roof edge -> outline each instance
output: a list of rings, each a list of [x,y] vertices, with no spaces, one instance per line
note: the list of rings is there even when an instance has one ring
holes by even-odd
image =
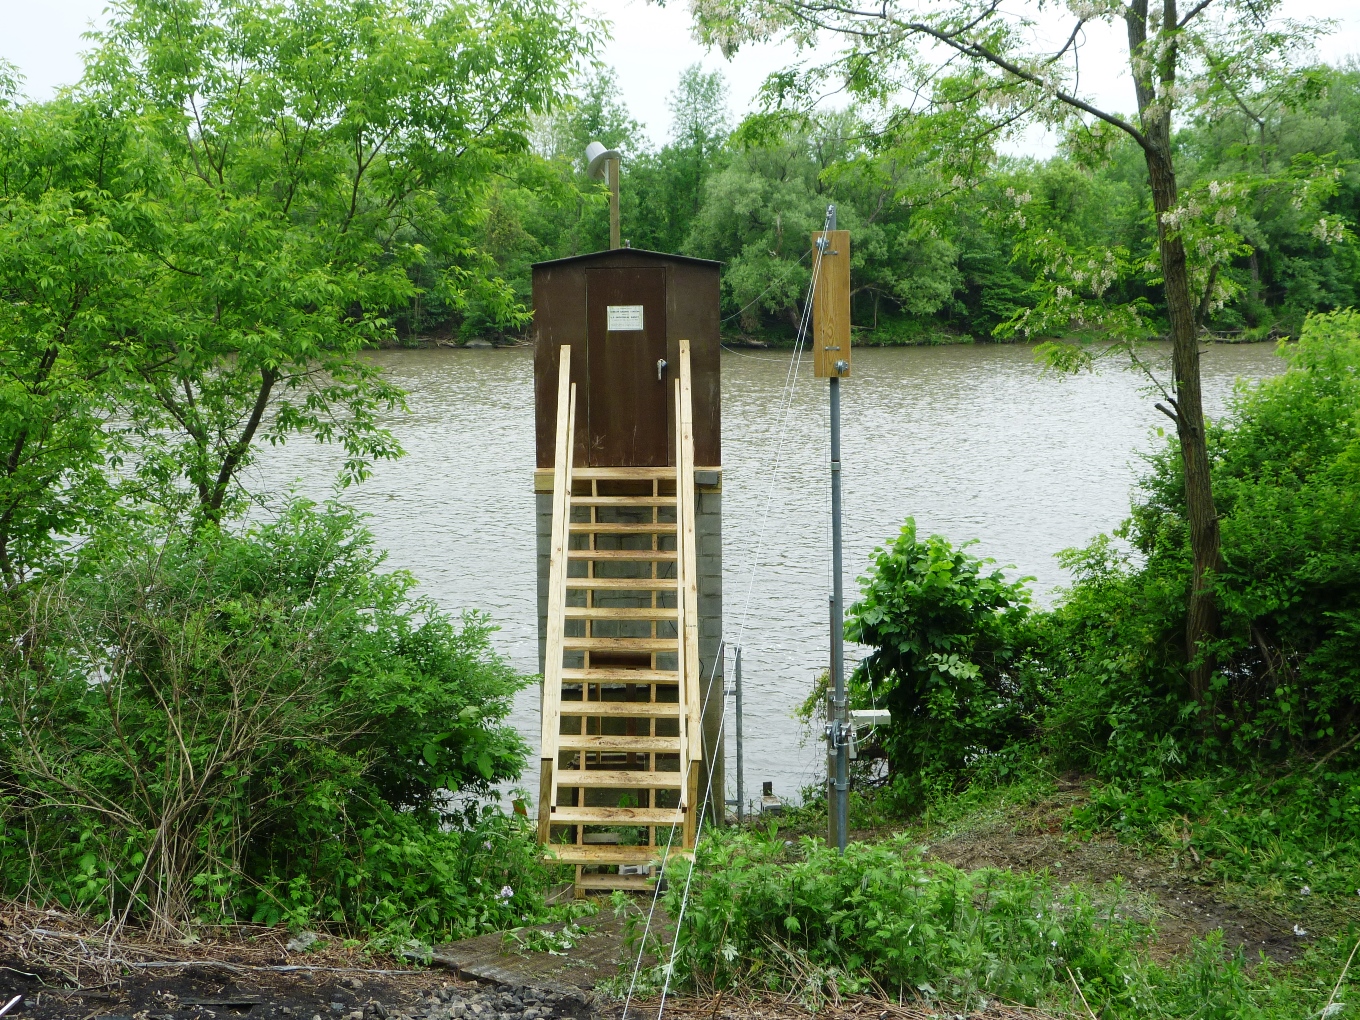
[[[648,256],[685,263],[718,267],[722,265],[721,261],[635,248],[617,248],[569,256],[557,259],[531,263],[531,269],[561,265],[618,256],[622,254],[632,254]]]

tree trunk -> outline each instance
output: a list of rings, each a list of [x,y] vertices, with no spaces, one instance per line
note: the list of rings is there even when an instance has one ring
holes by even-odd
[[[1260,299],[1260,266],[1257,248],[1253,244],[1249,257],[1250,280],[1248,294],[1248,302],[1246,310],[1246,320],[1249,327],[1254,328],[1259,324],[1256,309]]]
[[[1166,97],[1176,89],[1177,40],[1170,30],[1179,23],[1175,0],[1164,0],[1157,47],[1148,50],[1149,0],[1132,0],[1125,14],[1129,36],[1131,67],[1145,140],[1143,146],[1153,199],[1172,344],[1177,429],[1181,452],[1193,566],[1191,588],[1187,605],[1185,640],[1190,693],[1197,702],[1205,701],[1214,664],[1200,646],[1217,635],[1218,616],[1211,578],[1220,565],[1220,536],[1213,496],[1202,403],[1197,304],[1190,292],[1186,253],[1180,235],[1167,229],[1165,214],[1177,206],[1177,181],[1172,157],[1170,104]]]
[[[1167,137],[1164,151],[1145,153],[1157,219],[1158,238],[1173,351],[1173,367],[1176,396],[1176,418],[1184,475],[1186,505],[1193,561],[1193,574],[1186,619],[1186,656],[1191,665],[1189,680],[1192,697],[1203,702],[1214,665],[1201,651],[1201,643],[1217,635],[1218,617],[1211,576],[1218,569],[1221,558],[1219,526],[1213,497],[1202,402],[1199,342],[1194,300],[1190,292],[1186,253],[1180,236],[1168,231],[1162,218],[1177,202],[1177,184]]]

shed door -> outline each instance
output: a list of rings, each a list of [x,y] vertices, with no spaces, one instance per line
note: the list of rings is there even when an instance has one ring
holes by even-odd
[[[673,414],[673,391],[677,368],[669,365],[658,380],[657,361],[666,357],[666,285],[664,268],[601,268],[587,271],[588,464],[592,466],[666,466],[669,460],[669,423]]]

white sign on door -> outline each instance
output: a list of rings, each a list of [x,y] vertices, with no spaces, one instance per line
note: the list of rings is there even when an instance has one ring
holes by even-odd
[[[607,305],[607,331],[640,331],[644,329],[642,305]]]

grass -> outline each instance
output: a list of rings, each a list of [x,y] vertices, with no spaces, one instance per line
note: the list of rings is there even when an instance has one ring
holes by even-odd
[[[852,796],[852,846],[844,858],[824,846],[825,810],[812,789],[804,804],[765,828],[717,834],[700,855],[681,945],[678,974],[695,989],[781,990],[814,1006],[832,996],[870,990],[889,997],[972,1006],[989,999],[1101,1017],[1252,1018],[1342,1017],[1360,1013],[1354,958],[1360,935],[1360,847],[1354,839],[1349,772],[1149,777],[1127,786],[1052,774],[1039,765],[1000,781],[978,781],[960,791],[940,791],[918,812],[904,817],[886,795]]]

